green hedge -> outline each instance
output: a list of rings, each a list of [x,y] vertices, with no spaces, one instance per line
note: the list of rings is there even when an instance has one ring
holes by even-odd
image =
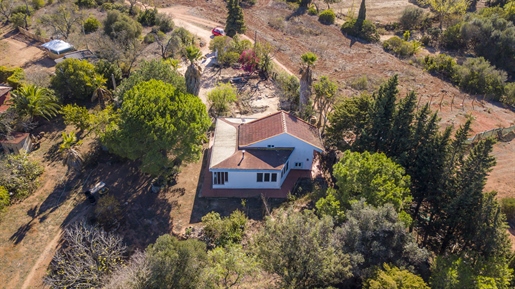
[[[336,16],[333,10],[332,9],[329,9],[322,11],[319,16],[319,22],[321,22],[323,24],[330,25],[335,23],[335,20]]]
[[[368,20],[364,20],[361,25],[357,19],[352,19],[347,21],[342,25],[341,30],[344,34],[360,38],[369,42],[378,42],[380,38],[378,33],[374,24]]]
[[[24,72],[22,68],[9,68],[4,66],[0,66],[0,83],[7,83],[7,84],[15,89],[19,88],[23,83],[25,76]]]

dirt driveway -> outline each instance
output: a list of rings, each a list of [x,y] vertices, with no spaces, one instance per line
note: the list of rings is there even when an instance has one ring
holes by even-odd
[[[54,61],[47,57],[42,49],[38,48],[39,42],[31,40],[7,26],[0,27],[0,52],[0,66],[17,67],[23,67],[28,73],[40,71],[53,72],[53,68],[55,64]]]

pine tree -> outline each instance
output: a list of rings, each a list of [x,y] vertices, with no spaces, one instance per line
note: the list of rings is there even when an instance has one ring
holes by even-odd
[[[386,141],[388,135],[390,134],[396,109],[396,97],[398,93],[397,84],[398,86],[398,77],[395,75],[379,88],[379,91],[373,95],[374,101],[374,106],[372,111],[371,126],[363,135],[361,139],[356,144],[358,148],[373,152],[385,152],[387,148]]]
[[[227,36],[234,37],[237,33],[241,34],[245,33],[246,29],[243,12],[241,7],[239,4],[239,0],[228,0],[227,5],[228,13],[225,30]]]
[[[415,110],[417,99],[416,95],[412,90],[397,106],[397,110],[394,116],[392,127],[387,138],[386,143],[388,147],[385,152],[390,157],[394,158],[400,163],[406,163],[409,151],[413,148],[412,130],[412,126],[415,116]]]

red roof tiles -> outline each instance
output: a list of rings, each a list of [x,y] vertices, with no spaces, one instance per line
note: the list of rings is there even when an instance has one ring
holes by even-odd
[[[317,128],[298,118],[284,111],[280,111],[278,112],[254,121],[240,125],[239,127],[238,136],[239,146],[247,146],[255,143],[278,135],[283,133],[287,133],[316,147],[323,149],[323,145]]]
[[[8,102],[10,98],[10,94],[9,91],[13,88],[6,86],[0,86],[0,113],[6,111],[9,107],[10,105],[6,103]]]
[[[212,167],[212,169],[245,169],[268,170],[281,170],[293,151],[293,149],[246,149],[243,158],[243,150],[236,151],[233,155]]]

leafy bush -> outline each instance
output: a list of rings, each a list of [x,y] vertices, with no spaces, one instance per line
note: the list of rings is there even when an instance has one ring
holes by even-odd
[[[8,191],[5,187],[1,186],[0,187],[0,212],[10,204],[10,196]]]
[[[501,100],[504,104],[512,106],[515,106],[515,83],[511,82],[513,83],[507,83],[505,86],[505,92],[503,97]]]
[[[228,217],[221,218],[219,213],[215,212],[209,213],[202,218],[202,222],[204,226],[204,230],[203,230],[206,241],[209,247],[215,247],[219,246],[224,247],[231,243],[240,243],[243,237],[246,225],[247,219],[243,212],[236,210]]]
[[[399,22],[403,30],[414,30],[418,29],[421,25],[424,19],[424,10],[421,9],[416,7],[415,7],[410,6],[405,8],[402,15],[399,20]]]
[[[150,33],[146,34],[143,41],[145,42],[143,43],[149,44],[154,43],[156,40],[156,35],[153,33]]]
[[[281,101],[285,101],[290,103],[290,110],[296,110],[299,104],[299,100],[300,94],[299,90],[300,88],[300,84],[299,79],[292,75],[285,73],[281,73],[276,76],[274,80],[275,80],[276,84],[280,91],[280,97]]]
[[[97,31],[100,26],[100,21],[93,16],[90,16],[85,20],[84,25],[84,31],[86,34],[91,33]]]
[[[318,15],[318,12],[315,6],[313,5],[312,5],[308,8],[307,13],[310,15]]]
[[[158,11],[157,13],[157,8],[153,8],[155,9],[147,9],[141,12],[140,13],[138,17],[138,22],[140,22],[143,26],[147,26],[148,27],[153,26],[157,24],[157,17]]]
[[[360,77],[353,80],[350,85],[353,89],[360,90],[364,90],[368,89],[368,79],[366,75],[364,75]]]
[[[77,6],[83,8],[94,8],[98,6],[98,5],[97,1],[93,0],[77,0]]]
[[[454,25],[447,28],[442,34],[440,38],[440,45],[445,48],[450,49],[460,50],[465,48],[466,46],[466,42],[463,38],[461,32],[462,27],[462,23],[459,23]]]
[[[511,197],[507,197],[509,198],[505,198],[501,199],[500,204],[501,202],[501,209],[504,214],[505,214],[508,221],[511,222],[515,221],[515,198]]]
[[[30,17],[23,13],[19,12],[17,13],[12,13],[10,18],[10,22],[12,23],[14,28],[23,27],[21,28],[25,27],[25,17],[27,21],[27,25],[30,25]]]
[[[7,84],[15,89],[19,88],[23,83],[25,78],[25,74],[23,69],[21,68],[9,68],[4,66],[0,66],[0,83],[7,83]]]
[[[465,61],[463,65],[458,68],[457,72],[457,76],[459,80],[459,86],[465,91],[474,94],[484,95],[484,97],[496,100],[500,99],[504,93],[504,83],[507,77],[505,72],[501,70],[498,70],[482,57],[477,58],[470,58]]]
[[[240,56],[241,55],[236,52],[227,52],[229,53],[221,54],[223,55],[218,57],[218,61],[221,65],[226,66],[230,66],[234,64],[238,63],[238,61]]]
[[[400,57],[406,57],[411,56],[416,53],[421,46],[421,43],[415,40],[411,41],[406,41],[402,39],[397,36],[394,36],[384,42],[383,45],[384,50],[390,52]]]
[[[456,60],[452,57],[448,55],[442,53],[435,56],[429,56],[424,57],[423,61],[424,69],[433,74],[437,74],[446,79],[455,82],[456,80],[456,71],[458,67]]]
[[[117,83],[122,80],[122,72],[120,68],[116,63],[117,62],[110,62],[106,60],[102,59],[95,63],[95,69],[96,73],[102,75],[106,80],[107,78],[107,87],[110,89],[114,89],[112,81],[112,77],[114,76],[114,78]]]
[[[212,110],[213,114],[218,117],[218,116],[222,116],[226,114],[230,109],[229,105],[237,100],[237,91],[236,87],[229,83],[219,83],[216,88],[208,92],[208,101],[210,105],[209,109]]]
[[[95,66],[86,60],[80,60],[72,58],[69,58],[57,64],[55,76],[52,78],[51,83],[52,88],[63,98],[82,99],[90,98],[92,95],[96,87],[95,78],[98,75],[95,71]]]
[[[11,199],[16,200],[20,200],[27,197],[39,187],[38,177],[43,173],[44,169],[38,162],[29,160],[26,154],[20,154],[16,155],[13,154],[9,155],[1,166],[3,168],[0,174],[0,186],[4,187],[12,194]]]
[[[333,10],[332,9],[329,9],[322,11],[319,16],[319,22],[321,22],[323,24],[330,25],[335,23],[335,20],[336,16]]]
[[[368,20],[365,20],[360,23],[357,19],[352,19],[347,21],[342,25],[341,30],[344,34],[360,38],[366,41],[371,42],[379,42],[379,35],[374,24]]]
[[[33,6],[35,10],[37,10],[45,6],[45,1],[43,0],[32,0],[32,8]]]
[[[156,22],[159,27],[159,30],[165,33],[172,31],[174,27],[174,23],[172,19],[169,15],[162,13],[158,13],[156,17]]]

